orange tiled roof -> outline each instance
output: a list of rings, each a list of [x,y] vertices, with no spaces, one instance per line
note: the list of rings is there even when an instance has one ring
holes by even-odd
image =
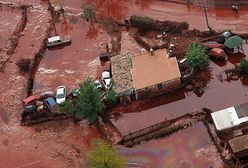
[[[133,80],[134,88],[136,89],[140,89],[148,87],[157,84],[167,81],[168,81],[181,77],[180,71],[178,65],[177,60],[175,57],[171,58],[169,58],[165,49],[159,49],[161,50],[156,50],[152,56],[150,52],[132,57],[133,67],[131,70]]]

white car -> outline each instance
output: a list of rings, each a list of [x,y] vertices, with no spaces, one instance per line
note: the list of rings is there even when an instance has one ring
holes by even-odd
[[[107,90],[111,88],[112,84],[112,81],[110,76],[110,72],[106,71],[103,71],[102,74],[102,78],[103,84],[105,88],[106,90],[107,88]]]
[[[97,89],[101,89],[102,87],[102,85],[100,81],[99,80],[95,80],[94,83],[94,87]]]
[[[58,86],[57,89],[56,94],[55,98],[56,96],[56,102],[59,104],[63,103],[66,99],[66,90],[65,86]]]

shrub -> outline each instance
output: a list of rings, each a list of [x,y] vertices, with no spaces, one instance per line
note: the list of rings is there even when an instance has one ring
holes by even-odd
[[[95,121],[96,119],[99,113],[100,113],[103,111],[104,107],[103,103],[101,101],[101,97],[99,92],[94,86],[94,82],[89,78],[84,81],[84,82],[79,84],[79,87],[80,93],[78,97],[78,99],[73,108],[75,116],[75,118],[80,120],[80,119],[84,118],[88,119],[90,123],[96,122]]]
[[[137,27],[143,29],[147,29],[151,28],[150,26],[152,23],[152,19],[148,18],[149,17],[135,16],[136,15],[130,17],[130,22],[132,26]]]
[[[94,9],[93,11],[92,7],[88,6],[84,6],[86,7],[83,7],[83,14],[80,16],[82,16],[84,20],[88,21],[95,18],[95,14],[96,16]]]
[[[106,95],[106,99],[105,99],[107,103],[112,104],[116,103],[117,101],[116,92],[112,89],[111,89],[107,91]]]
[[[16,66],[18,66],[19,70],[26,73],[27,72],[29,72],[29,68],[31,63],[31,59],[29,58],[21,58],[16,62]]]
[[[242,59],[241,61],[238,70],[239,68],[239,72],[241,75],[248,74],[248,60]]]
[[[121,157],[118,155],[117,150],[108,143],[104,141],[99,141],[99,140],[93,142],[93,149],[86,155],[86,159],[90,168],[124,168],[125,164],[125,160]]]
[[[200,67],[208,64],[209,58],[208,56],[206,47],[202,45],[197,43],[194,43],[190,45],[189,46],[186,52],[187,63],[189,67],[190,70],[192,70],[196,68],[200,68]]]

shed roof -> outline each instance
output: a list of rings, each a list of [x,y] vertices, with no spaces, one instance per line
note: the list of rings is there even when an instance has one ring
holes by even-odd
[[[130,70],[132,67],[132,62],[130,53],[123,53],[125,54],[118,55],[110,58],[111,62],[112,80],[113,78],[114,83],[113,88],[119,97],[120,96],[127,94],[130,94],[132,89],[133,89],[133,83],[131,74]]]
[[[248,149],[248,135],[243,135],[245,136],[242,136],[229,140],[229,143],[234,153],[240,152]],[[248,153],[247,154],[248,156]]]
[[[175,57],[171,58],[169,58],[167,53],[165,49],[159,49],[161,50],[156,50],[152,56],[150,52],[135,56],[132,57],[133,67],[131,70],[134,86],[135,89],[140,89],[148,87],[157,84],[167,81],[168,81],[181,77],[181,76],[177,60]]]
[[[212,118],[214,122],[216,129],[220,131],[240,125],[240,124],[248,121],[248,113],[246,112],[247,113],[243,112],[247,109],[247,106],[248,104],[242,104],[240,105],[239,105],[227,108],[223,110],[218,111],[213,113],[211,113]]]
[[[236,35],[231,37],[230,37],[225,41],[224,45],[229,48],[231,49],[234,48],[241,46],[243,39],[240,37]]]

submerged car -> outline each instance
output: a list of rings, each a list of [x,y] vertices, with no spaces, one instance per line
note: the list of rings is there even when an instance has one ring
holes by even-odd
[[[102,78],[103,84],[106,90],[107,88],[107,90],[110,89],[112,86],[112,80],[110,74],[110,72],[108,71],[103,71],[102,74]]]
[[[56,102],[59,104],[63,103],[66,99],[66,90],[65,86],[58,86],[56,92],[56,97],[55,95],[56,99]]]
[[[57,46],[71,43],[71,40],[69,35],[62,37],[60,36],[56,36],[48,38],[47,42],[47,46],[48,48]]]
[[[56,113],[57,111],[57,104],[54,98],[50,97],[46,99],[45,98],[44,103],[45,107],[53,113]]]
[[[77,96],[81,93],[80,92],[79,88],[72,88],[70,91],[70,95],[73,97],[79,97]]]

